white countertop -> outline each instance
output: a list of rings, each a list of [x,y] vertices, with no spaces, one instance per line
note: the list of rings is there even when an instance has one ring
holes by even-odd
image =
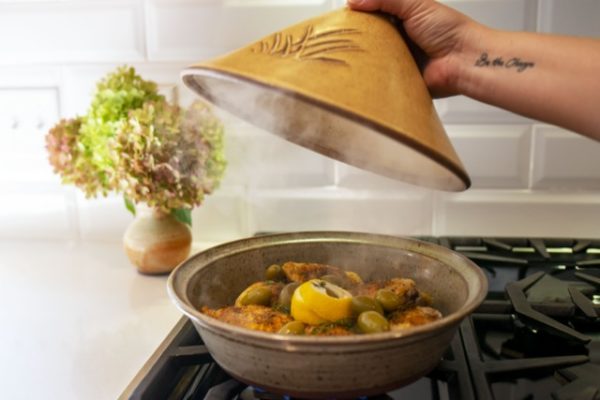
[[[138,274],[128,261],[119,243],[74,243],[43,241],[4,241],[0,246],[0,377],[1,399],[116,399],[181,316],[166,294],[166,276],[157,277]],[[204,243],[200,248],[210,247]]]

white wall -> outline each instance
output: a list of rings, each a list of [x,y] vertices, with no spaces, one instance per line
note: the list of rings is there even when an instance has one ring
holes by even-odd
[[[221,188],[193,213],[195,240],[221,240],[247,236],[257,231],[320,229],[346,229],[401,234],[464,234],[498,236],[516,235],[598,237],[600,233],[600,143],[464,98],[454,98],[435,101],[450,136],[474,183],[471,189],[461,194],[447,194],[405,185],[361,171],[302,149],[239,121],[229,120],[226,140],[229,168]],[[86,110],[95,82],[108,71],[123,63],[133,64],[144,77],[158,81],[164,93],[185,103],[194,96],[179,83],[179,71],[193,62],[229,51],[292,23],[343,5],[339,0],[122,0],[0,1],[0,239],[37,238],[119,240],[130,219],[119,197],[87,200],[74,188],[62,186],[47,164],[43,138],[47,129],[61,117],[69,117]],[[491,26],[507,29],[552,32],[600,37],[600,0],[456,0],[445,2]]]

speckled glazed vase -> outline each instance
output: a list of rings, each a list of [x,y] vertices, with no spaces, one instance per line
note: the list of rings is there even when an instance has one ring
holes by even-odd
[[[138,207],[136,217],[127,229],[124,235],[123,242],[126,253],[133,265],[135,265],[139,272],[146,274],[165,274],[171,271],[189,256],[191,248],[192,236],[190,228],[170,215],[144,207]]]
[[[245,47],[218,58],[196,64],[182,72],[183,82],[195,92],[220,107],[264,129],[324,155],[382,175],[420,185],[451,191],[465,190],[470,184],[469,177],[446,134],[419,69],[394,19],[390,15],[354,11],[344,8],[308,20],[275,33]]]

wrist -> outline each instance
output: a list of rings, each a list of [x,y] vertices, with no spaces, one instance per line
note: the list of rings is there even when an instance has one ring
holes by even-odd
[[[478,81],[478,76],[474,67],[475,63],[485,49],[487,43],[493,42],[494,30],[472,21],[463,29],[463,35],[456,48],[451,54],[451,59],[449,62],[449,70],[451,75],[452,89],[457,94],[464,95],[470,97],[476,96],[476,92],[480,87],[481,82]]]

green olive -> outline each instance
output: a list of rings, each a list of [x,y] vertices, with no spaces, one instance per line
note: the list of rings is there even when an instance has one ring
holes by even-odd
[[[272,264],[274,265],[271,265],[266,269],[265,274],[267,280],[276,281],[281,281],[285,280],[285,274],[281,266],[277,264]]]
[[[380,303],[384,310],[391,311],[398,309],[402,303],[402,298],[392,291],[387,289],[381,289],[377,291],[375,299]]]
[[[240,300],[240,304],[245,305],[260,305],[269,306],[271,302],[272,292],[270,288],[263,286],[252,288],[246,292],[244,296]]]
[[[292,335],[301,335],[305,333],[305,324],[300,321],[291,321],[284,325],[278,332],[279,334]]]
[[[300,287],[300,283],[296,282],[292,282],[292,283],[287,284],[280,292],[278,301],[280,305],[284,307],[289,309],[291,305],[291,300],[294,292],[299,285]]]
[[[365,311],[359,315],[357,321],[357,325],[361,332],[366,333],[373,333],[384,332],[389,330],[389,323],[386,318],[382,315],[375,311]]]
[[[353,315],[357,316],[366,311],[374,311],[379,313],[383,315],[384,312],[380,304],[374,299],[367,296],[357,296],[352,298],[351,305]]]

